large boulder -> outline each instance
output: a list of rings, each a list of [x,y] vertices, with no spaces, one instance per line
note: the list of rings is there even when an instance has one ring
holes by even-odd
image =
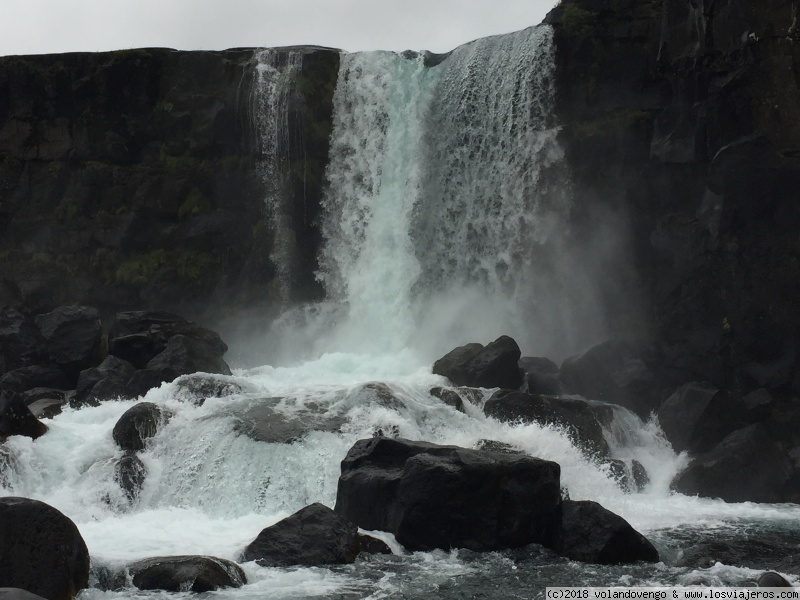
[[[101,345],[102,327],[97,309],[84,306],[62,306],[48,313],[37,315],[34,320],[43,339],[43,352],[52,362],[58,365],[76,382],[79,372],[98,363],[102,357]]]
[[[538,542],[552,548],[560,529],[560,468],[558,464],[519,454],[504,454],[388,438],[374,438],[356,442],[342,462],[335,511],[363,529],[389,531],[407,548],[414,550],[446,549],[461,547],[477,550],[512,548]]]
[[[0,587],[17,587],[39,595],[49,600],[72,600],[80,591],[88,586],[90,562],[88,550],[75,524],[58,510],[40,501],[16,497],[0,498]]]
[[[521,385],[522,377],[518,364],[521,352],[516,342],[508,336],[503,336],[485,346],[474,343],[456,348],[435,362],[433,366],[433,373],[446,377],[456,385],[462,386],[492,388],[497,387],[515,389]]]
[[[204,343],[216,357],[222,357],[227,350],[227,346],[216,333],[187,320],[175,314],[163,311],[129,311],[118,313],[109,333],[109,353],[126,360],[139,369],[144,369],[152,359],[165,350],[170,340],[177,335],[182,335]]]
[[[522,357],[518,362],[519,367],[524,373],[525,391],[532,394],[554,395],[558,395],[562,393],[562,386],[559,377],[559,369],[558,365],[549,359],[542,357]]]
[[[690,441],[703,433],[699,430],[695,433],[699,421],[712,399],[719,391],[717,387],[710,383],[704,382],[690,382],[679,387],[660,407],[657,414],[660,426],[677,453],[691,448]]]
[[[506,423],[520,422],[545,424],[553,424],[563,428],[568,432],[574,443],[591,455],[608,456],[610,450],[603,431],[614,420],[614,406],[606,403],[575,398],[560,398],[530,394],[507,390],[498,390],[484,404],[484,414]]]
[[[215,557],[190,555],[147,558],[128,565],[128,569],[134,586],[141,590],[162,590],[174,592],[207,592],[232,587],[237,588],[247,583],[246,575],[240,567],[231,561]]]
[[[8,436],[21,435],[35,439],[47,432],[48,428],[35,417],[23,400],[21,396],[13,392],[0,390],[0,441],[5,440]]]
[[[262,530],[254,541],[247,546],[242,555],[242,560],[249,561],[253,560],[263,566],[285,566],[298,565],[311,566],[353,563],[361,548],[356,526],[324,505],[316,503],[302,509],[272,526]]]
[[[587,398],[618,404],[630,409],[644,419],[658,407],[659,397],[655,390],[656,378],[649,365],[653,360],[652,355],[653,351],[643,344],[614,340],[595,345],[582,355],[565,359],[560,368],[560,380],[568,393],[579,394]]]
[[[112,435],[118,446],[124,450],[131,452],[137,452],[144,449],[147,440],[156,434],[160,426],[166,422],[170,414],[157,405],[149,402],[141,402],[128,409],[119,419],[113,428]]]
[[[131,363],[112,355],[108,355],[99,366],[81,371],[77,383],[74,401],[76,405],[87,404],[124,396],[126,392],[126,387],[136,370]]]
[[[601,564],[626,564],[640,561],[647,562],[659,562],[659,554],[652,544],[641,534],[632,528],[628,522],[595,502],[564,500],[562,507],[562,531],[556,550],[565,557],[582,562]]]
[[[15,369],[4,374],[0,379],[0,389],[6,389],[18,392],[22,392],[39,387],[45,387],[63,390],[68,390],[72,388],[72,385],[68,378],[62,370],[53,365],[30,365]]]
[[[728,502],[784,502],[785,487],[791,475],[792,467],[788,457],[760,423],[732,432],[710,451],[694,458],[688,467],[677,476],[673,483],[673,488],[684,494],[723,499]]]
[[[2,306],[0,310],[0,374],[29,364],[34,361],[42,343],[41,337],[34,323],[18,311],[10,307]]]
[[[40,596],[19,588],[2,587],[4,588],[0,588],[0,600],[47,600]]]

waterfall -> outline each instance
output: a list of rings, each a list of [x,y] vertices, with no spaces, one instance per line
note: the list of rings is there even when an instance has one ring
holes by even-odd
[[[292,195],[290,185],[290,146],[297,142],[292,139],[292,133],[300,134],[300,128],[290,128],[290,114],[295,82],[302,69],[303,55],[299,50],[261,49],[256,54],[256,61],[253,103],[253,111],[260,156],[258,171],[265,190],[265,213],[267,217],[269,230],[274,239],[270,254],[270,260],[275,270],[277,286],[276,296],[281,303],[286,304],[290,299],[292,274],[297,267],[294,260],[295,241],[291,213]]]
[[[334,337],[346,350],[354,347],[393,351],[409,346],[432,352],[442,351],[441,342],[453,344],[522,329],[523,316],[519,308],[531,303],[530,268],[533,252],[565,218],[570,206],[561,196],[556,201],[544,174],[562,160],[552,113],[554,91],[552,30],[544,27],[478,40],[458,48],[437,65],[427,66],[426,56],[371,52],[343,56],[334,101],[334,119],[323,230],[325,242],[319,274],[330,298],[347,305],[348,317]]]

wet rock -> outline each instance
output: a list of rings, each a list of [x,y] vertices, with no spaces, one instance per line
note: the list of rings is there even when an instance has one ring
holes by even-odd
[[[162,352],[157,355],[147,363],[146,369],[160,372],[167,378],[163,381],[171,381],[180,376],[199,372],[232,375],[229,367],[212,346],[203,341],[181,335],[177,335],[171,338]]]
[[[348,564],[354,562],[360,548],[358,533],[356,526],[324,505],[317,503],[306,507],[272,526],[261,531],[257,538],[246,547],[241,560],[249,561],[254,560],[262,566],[288,566],[295,565],[314,566],[334,564]]]
[[[35,401],[28,405],[28,408],[36,419],[49,418],[53,418],[62,412],[64,405],[64,401],[60,400],[43,398]]]
[[[136,370],[131,363],[112,355],[108,355],[99,366],[82,371],[78,378],[74,403],[76,407],[89,404],[96,404],[102,401],[126,396],[126,386]]]
[[[603,427],[610,424],[614,417],[614,407],[606,403],[572,398],[559,398],[506,390],[499,390],[484,404],[484,413],[502,422],[514,422],[537,423],[544,425],[551,424],[564,428],[576,444],[591,455],[608,456],[610,450],[603,433]]]
[[[369,535],[358,533],[358,539],[360,547],[360,553],[375,554],[392,554],[391,548],[382,540]]]
[[[761,424],[755,424],[731,433],[710,451],[694,458],[688,467],[676,477],[673,483],[673,488],[684,494],[723,499],[728,502],[783,502],[785,487],[791,472],[791,464],[787,456]]]
[[[389,531],[407,548],[413,550],[448,549],[456,547],[483,550],[519,547],[531,543],[539,543],[553,547],[560,527],[560,467],[555,463],[520,455],[508,455],[399,439],[373,438],[357,441],[343,461],[337,490],[336,512],[364,529]]]
[[[405,407],[403,402],[391,389],[387,384],[380,382],[371,382],[365,384],[352,393],[355,398],[358,405],[374,404],[398,411]]]
[[[631,468],[633,487],[633,491],[640,492],[650,483],[650,478],[644,466],[638,460],[631,460]]]
[[[32,404],[40,400],[54,400],[62,402],[66,401],[67,397],[67,393],[63,390],[54,388],[44,387],[37,387],[26,391],[21,394],[26,405],[30,406]]]
[[[114,473],[115,480],[120,486],[131,504],[135,503],[138,499],[147,474],[147,469],[139,457],[131,452],[121,457],[116,463]]]
[[[430,390],[430,394],[435,397],[440,399],[443,403],[448,405],[462,413],[465,412],[462,398],[456,391],[450,388],[435,387]]]
[[[0,391],[0,442],[10,436],[21,435],[35,439],[45,434],[49,428],[36,418],[25,404],[21,396],[13,392],[7,391]]]
[[[658,552],[646,538],[634,529],[621,517],[604,508],[596,502],[565,500],[562,506],[562,531],[556,550],[562,555],[573,560],[598,564],[627,564],[641,561],[646,562],[659,562]]]
[[[2,587],[4,588],[0,588],[0,600],[47,600],[40,596],[22,589],[18,588]]]
[[[0,587],[18,587],[51,600],[73,600],[80,591],[88,586],[90,560],[86,545],[74,523],[59,511],[43,502],[25,498],[7,497],[0,499],[0,530],[3,534],[0,538]]]
[[[505,454],[520,454],[524,455],[525,453],[513,447],[512,445],[494,440],[480,439],[475,446],[475,449],[480,451],[495,452]]]
[[[485,346],[475,343],[456,348],[435,362],[433,366],[433,373],[446,377],[456,385],[473,387],[518,389],[523,381],[518,363],[521,353],[517,343],[509,336],[502,336],[496,340]]]
[[[546,358],[540,357],[522,357],[518,362],[520,369],[524,372],[525,390],[530,394],[553,395],[560,395],[563,391],[559,376],[559,367],[552,361]]]
[[[118,446],[124,450],[134,452],[144,450],[147,440],[156,434],[160,426],[166,423],[170,416],[168,412],[155,404],[148,402],[143,402],[135,405],[126,411],[119,419],[113,428],[112,435]]]
[[[141,590],[162,590],[174,592],[184,592],[188,591],[197,593],[213,591],[229,587],[237,588],[247,583],[246,574],[237,564],[224,559],[207,556],[170,556],[144,559],[128,565],[134,586]]]
[[[51,365],[31,365],[16,369],[4,374],[0,379],[0,389],[7,389],[21,393],[35,388],[44,387],[62,390],[68,390],[72,387],[67,377],[62,370],[55,366]]]
[[[682,386],[666,400],[658,412],[659,423],[676,451],[688,450],[693,453],[707,452],[729,434],[765,417],[768,411],[763,398],[758,394],[749,394],[746,401],[741,397],[716,388],[710,384],[693,382]]]
[[[152,389],[158,388],[164,383],[168,381],[169,376],[157,370],[143,369],[135,372],[126,385],[124,391],[123,396],[132,398],[136,398],[144,396]]]
[[[118,313],[109,334],[109,353],[126,360],[139,369],[147,367],[149,362],[166,349],[169,342],[173,337],[180,335],[190,338],[207,346],[211,354],[221,358],[227,350],[227,346],[216,333],[187,320],[177,314],[161,311],[128,311]],[[192,372],[204,370],[198,369]]]
[[[765,572],[758,578],[757,585],[759,587],[793,587],[784,577],[777,573],[773,572]]]
[[[197,406],[201,405],[209,398],[221,398],[243,393],[244,389],[240,384],[232,380],[201,373],[196,373],[179,377],[176,381],[176,396],[187,399]]]
[[[37,315],[35,321],[43,340],[43,352],[51,361],[63,369],[73,383],[80,372],[96,364],[101,358],[101,341],[102,329],[98,312],[94,308],[83,306],[62,306],[48,313]]]
[[[560,379],[566,392],[573,394],[579,394],[587,398],[621,405],[631,410],[645,420],[656,407],[660,399],[654,390],[655,376],[648,365],[652,360],[652,352],[646,345],[616,340],[612,340],[592,347],[582,355],[568,358],[562,363],[560,371]]]

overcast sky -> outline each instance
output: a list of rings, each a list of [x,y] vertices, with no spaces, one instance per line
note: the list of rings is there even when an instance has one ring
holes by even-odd
[[[408,49],[444,52],[475,38],[522,29],[539,23],[558,0],[1,0],[0,5],[0,55],[109,50],[156,46],[183,49],[223,49],[232,47],[273,46],[312,44],[341,48],[350,51],[379,49],[400,50]]]

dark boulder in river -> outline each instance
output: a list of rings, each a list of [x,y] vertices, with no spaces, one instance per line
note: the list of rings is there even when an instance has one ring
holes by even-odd
[[[361,549],[358,533],[356,526],[324,505],[316,503],[302,509],[272,526],[264,529],[244,550],[242,560],[249,561],[254,560],[262,566],[288,566],[295,565],[314,566],[334,564],[348,564],[354,562]]]
[[[522,375],[518,364],[521,354],[519,347],[513,339],[507,336],[503,336],[485,346],[473,343],[456,348],[435,362],[432,373],[446,377],[456,385],[489,388],[498,387],[512,389],[519,388],[522,382]]]
[[[72,383],[76,382],[79,372],[96,364],[102,358],[101,343],[102,329],[98,311],[92,307],[80,306],[61,306],[48,313],[37,315],[35,321],[43,340],[43,355],[61,368],[69,376]]]
[[[772,439],[764,426],[760,424],[755,424],[733,432],[707,453],[697,456],[684,471],[677,476],[672,486],[681,493],[722,499],[728,502],[781,502],[785,500],[786,486],[791,474],[792,466],[788,458],[778,444]]]
[[[227,346],[217,333],[191,322],[176,314],[163,311],[129,311],[117,313],[109,335],[109,353],[126,360],[131,363],[138,369],[145,369],[150,361],[165,350],[170,340],[176,336],[181,335],[193,339],[206,345],[214,356],[222,357],[227,350]]]
[[[88,550],[75,524],[58,510],[40,501],[17,497],[0,498],[0,587],[17,587],[39,595],[49,600],[72,600],[80,591],[88,586],[90,562]]]
[[[652,544],[641,534],[632,528],[627,521],[593,501],[578,501],[564,500],[562,508],[562,534],[556,550],[565,557],[583,562],[599,564],[626,564],[640,561],[647,562],[659,562],[659,554]]]
[[[78,379],[74,401],[74,405],[93,404],[117,397],[125,396],[126,387],[136,370],[130,362],[109,354],[98,367],[92,367],[81,372]]]
[[[170,556],[143,559],[127,566],[134,585],[141,590],[162,590],[174,592],[207,592],[229,587],[240,587],[247,583],[246,574],[237,564],[224,559],[207,556]]]
[[[342,472],[338,484],[336,512],[364,529],[389,531],[409,550],[462,547],[480,551],[519,547],[532,543],[554,547],[560,528],[560,468],[558,464],[519,454],[504,454],[390,438],[373,438],[356,442],[342,462]]]
[[[113,429],[112,435],[118,446],[124,450],[135,452],[143,450],[147,440],[155,435],[159,427],[169,418],[169,414],[153,403],[143,402],[135,405],[126,411],[119,419]]]
[[[614,417],[614,406],[603,402],[586,400],[575,398],[561,398],[531,394],[508,390],[497,390],[485,404],[483,413],[502,422],[511,422],[538,423],[542,425],[553,424],[567,431],[574,443],[586,452],[592,455],[608,456],[610,451],[608,444],[603,434],[603,428],[611,423]]]
[[[40,422],[31,412],[24,402],[22,396],[10,391],[0,391],[0,442],[9,436],[18,435],[26,436],[35,439],[47,432],[47,426]]]

